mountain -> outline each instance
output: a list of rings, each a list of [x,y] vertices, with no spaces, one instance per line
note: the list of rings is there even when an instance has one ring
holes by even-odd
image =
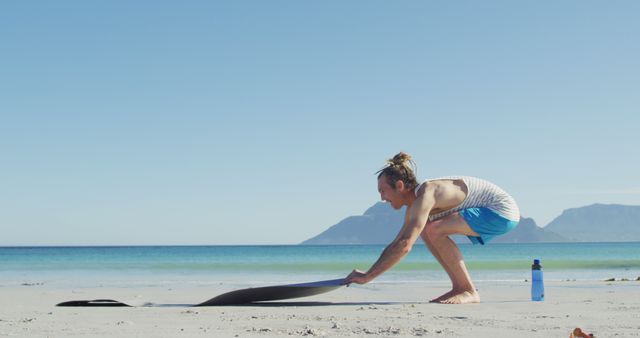
[[[569,240],[565,237],[546,228],[540,228],[532,218],[521,218],[519,223],[515,229],[503,235],[498,236],[491,240],[491,243],[525,243],[548,242],[568,242]]]
[[[388,244],[393,240],[403,224],[404,216],[404,208],[400,210],[395,210],[385,203],[379,202],[369,208],[362,216],[349,216],[318,235],[301,243],[303,245],[342,244]],[[491,243],[516,243],[539,242],[558,242],[567,241],[567,239],[546,229],[538,227],[533,219],[523,218],[515,229],[505,235],[496,237]],[[463,236],[453,236],[456,242],[466,243],[470,242]],[[417,243],[422,242],[418,239]]]
[[[365,211],[364,215],[347,217],[320,234],[301,243],[303,245],[344,244],[387,244],[391,242],[402,226],[404,215],[404,208],[398,212],[385,203],[379,202],[374,205]]]
[[[640,206],[632,206],[613,204],[594,204],[592,205],[564,210],[562,214],[549,223],[545,228],[561,235],[572,241],[587,242],[593,242],[640,241]]]

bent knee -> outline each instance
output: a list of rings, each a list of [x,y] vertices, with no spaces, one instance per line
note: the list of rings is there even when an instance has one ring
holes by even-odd
[[[447,235],[443,232],[443,227],[439,224],[442,222],[438,221],[433,221],[435,222],[431,222],[427,223],[423,232],[423,235],[427,237],[427,241],[430,237],[430,239],[439,238]]]

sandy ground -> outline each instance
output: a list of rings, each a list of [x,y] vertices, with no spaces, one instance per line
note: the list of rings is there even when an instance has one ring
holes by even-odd
[[[371,283],[367,285],[346,287],[322,295],[292,300],[288,302],[262,305],[191,308],[181,304],[198,303],[217,295],[235,289],[222,285],[209,287],[173,288],[88,288],[79,289],[50,287],[45,284],[0,286],[0,336],[21,337],[213,337],[351,336],[360,337],[380,336],[389,337],[569,337],[570,332],[577,326],[597,337],[640,337],[640,281],[592,282],[566,281],[546,283],[546,301],[533,303],[529,299],[529,284],[524,282],[484,282],[477,285],[482,298],[481,304],[453,305],[430,304],[426,301],[448,291],[445,283],[415,283],[403,284]],[[63,308],[54,306],[60,301],[102,298],[115,299],[133,304],[174,304],[170,306],[122,308]]]

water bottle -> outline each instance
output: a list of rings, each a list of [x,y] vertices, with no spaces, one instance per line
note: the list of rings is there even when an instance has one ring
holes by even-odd
[[[531,301],[544,301],[544,293],[543,274],[542,267],[539,259],[534,259],[532,267],[532,274],[531,297]]]

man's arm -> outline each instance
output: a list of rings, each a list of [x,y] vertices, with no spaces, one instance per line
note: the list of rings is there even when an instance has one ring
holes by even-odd
[[[424,192],[417,197],[410,209],[408,220],[406,219],[400,231],[392,243],[387,246],[379,258],[366,273],[355,270],[347,277],[346,283],[354,282],[361,284],[369,282],[389,269],[402,259],[411,249],[417,238],[425,227],[430,211],[435,206],[434,187],[426,186]]]

